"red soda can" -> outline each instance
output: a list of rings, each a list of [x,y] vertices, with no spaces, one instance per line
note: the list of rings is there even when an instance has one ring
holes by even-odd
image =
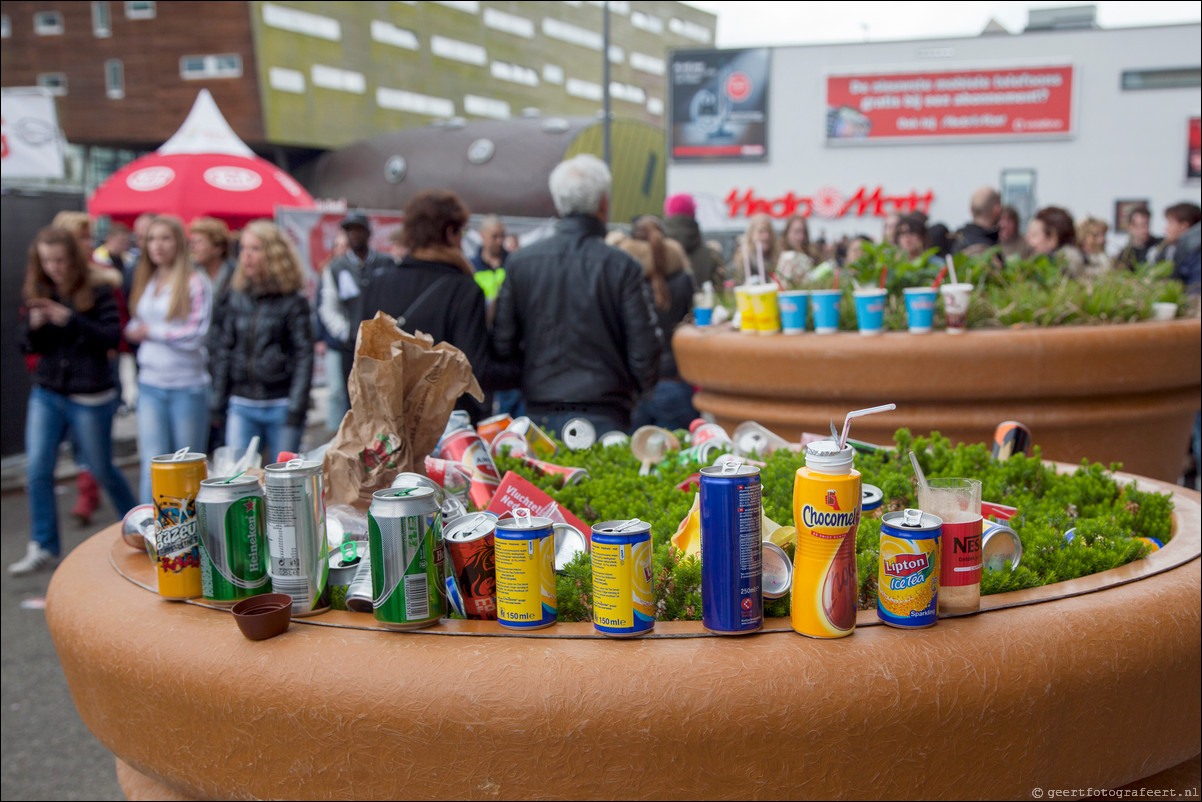
[[[503,431],[513,422],[513,418],[507,413],[488,418],[480,422],[477,426],[477,432],[485,442],[491,444],[496,436]]]
[[[529,456],[523,456],[523,461],[530,466],[542,476],[563,476],[564,486],[577,484],[589,475],[586,469],[578,467],[562,466],[536,459]]]
[[[457,520],[444,530],[444,544],[450,560],[451,574],[462,598],[466,618],[478,620],[493,620],[497,619],[495,552],[495,528],[497,517],[494,513],[480,512],[470,514]]]
[[[457,462],[427,456],[424,461],[426,476],[435,483],[445,492],[462,496],[471,482],[471,471],[469,467]]]
[[[492,441],[490,447],[490,454],[495,459],[507,451],[507,455],[511,457],[522,457],[530,455],[531,448],[524,436],[516,432],[506,431],[498,434]]]
[[[471,485],[469,491],[469,496],[478,509],[485,509],[499,485],[499,474],[488,447],[477,432],[470,428],[456,431],[446,436],[441,446],[441,457],[449,461],[462,463],[471,475]]]

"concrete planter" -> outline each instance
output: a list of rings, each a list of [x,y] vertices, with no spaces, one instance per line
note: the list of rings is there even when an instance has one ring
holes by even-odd
[[[725,327],[703,329],[687,326],[677,330],[672,342],[682,377],[701,388],[693,403],[728,428],[752,419],[792,439],[804,431],[827,432],[832,419],[841,424],[847,411],[893,401],[897,411],[857,420],[853,438],[890,444],[894,430],[906,426],[917,435],[939,430],[953,442],[990,442],[998,422],[1017,419],[1029,427],[1045,458],[1074,463],[1086,458],[1106,464],[1120,461],[1129,472],[1169,481],[1177,479],[1202,390],[1202,319],[1192,319],[1122,325],[969,331],[966,335],[889,333],[873,338],[856,334],[747,336]]]

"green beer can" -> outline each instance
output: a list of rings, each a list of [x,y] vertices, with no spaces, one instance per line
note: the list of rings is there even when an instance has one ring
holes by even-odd
[[[265,511],[264,492],[257,479],[249,476],[203,479],[195,503],[199,532],[202,591],[205,600],[220,606],[231,606],[242,599],[269,592],[271,587],[267,569],[268,552],[265,537]]]
[[[443,583],[443,551],[440,508],[431,489],[426,487],[383,489],[374,493],[368,516],[369,547],[374,616],[384,627],[396,630],[412,630],[436,624],[446,613],[445,587]]]

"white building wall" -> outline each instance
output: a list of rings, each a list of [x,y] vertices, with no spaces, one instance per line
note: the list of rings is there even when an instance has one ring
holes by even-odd
[[[706,230],[743,229],[746,216],[730,217],[724,201],[731,189],[754,189],[757,197],[772,199],[789,192],[809,196],[829,185],[849,197],[862,185],[871,190],[880,185],[888,196],[933,190],[930,219],[956,229],[968,221],[968,198],[979,185],[999,186],[1003,169],[1033,169],[1036,173],[1036,207],[1061,204],[1078,219],[1090,213],[1113,224],[1115,199],[1148,198],[1151,204],[1154,233],[1163,230],[1163,208],[1183,200],[1201,202],[1199,182],[1185,179],[1187,120],[1202,108],[1200,88],[1122,91],[1121,75],[1124,70],[1198,67],[1202,26],[1194,25],[1056,32],[953,39],[775,48],[771,63],[767,162],[671,163],[668,168],[668,193],[689,192],[698,200],[700,222]],[[1055,62],[1073,64],[1076,97],[1074,131],[1070,138],[1014,141],[948,141],[827,146],[825,139],[825,76],[827,72],[916,70],[1033,66]],[[879,236],[881,221],[876,217],[825,219],[811,217],[811,236],[863,233]],[[1125,242],[1125,235],[1112,235],[1111,245]]]

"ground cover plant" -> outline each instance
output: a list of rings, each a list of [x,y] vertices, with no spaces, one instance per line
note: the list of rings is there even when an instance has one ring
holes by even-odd
[[[1151,548],[1137,537],[1153,537],[1165,542],[1170,538],[1172,504],[1170,495],[1142,491],[1113,477],[1118,467],[1085,462],[1071,474],[1060,474],[1039,459],[1038,447],[1033,457],[1017,456],[1000,463],[992,460],[990,448],[982,444],[954,446],[939,434],[915,438],[904,428],[895,434],[894,448],[857,454],[856,465],[865,482],[881,487],[885,501],[880,510],[862,517],[856,545],[860,582],[859,609],[875,609],[877,564],[881,513],[916,505],[916,487],[907,452],[915,450],[928,477],[965,477],[981,479],[984,500],[1018,507],[1019,513],[1009,522],[1023,541],[1024,555],[1019,568],[983,572],[982,595],[1045,585],[1107,570],[1147,556]],[[676,487],[699,471],[701,464],[672,456],[650,476],[639,476],[640,464],[626,447],[595,447],[574,452],[562,447],[553,462],[587,469],[589,476],[576,485],[562,486],[562,478],[541,476],[520,460],[501,455],[497,462],[501,472],[513,470],[538,486],[590,525],[594,522],[638,517],[652,525],[658,620],[699,620],[701,616],[701,566],[698,557],[686,556],[669,541],[691,508],[696,488],[681,490]],[[793,479],[804,458],[785,449],[768,456],[761,471],[765,515],[782,526],[793,526]],[[578,556],[557,579],[560,621],[591,621],[591,570],[587,555]],[[765,604],[765,616],[788,616],[789,596]],[[1064,537],[1069,528],[1077,531],[1071,542]]]

